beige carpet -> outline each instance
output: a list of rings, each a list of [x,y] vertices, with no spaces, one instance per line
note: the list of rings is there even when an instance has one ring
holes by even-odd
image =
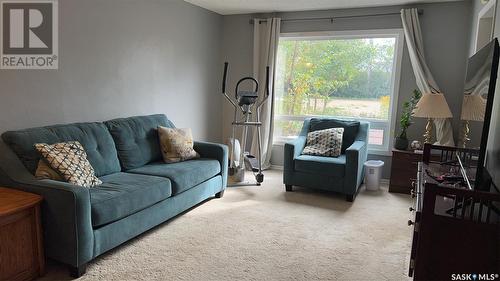
[[[378,192],[369,192],[362,189],[353,204],[346,202],[343,197],[335,194],[301,189],[285,194],[281,171],[267,171],[265,184],[260,187],[229,188],[222,199],[213,199],[98,258],[88,265],[87,274],[78,280],[406,280],[407,262],[410,249],[411,232],[406,223],[409,216],[408,207],[410,203],[409,196],[387,193],[387,186]],[[69,276],[65,267],[53,263],[48,265],[47,274],[42,280],[68,280]]]

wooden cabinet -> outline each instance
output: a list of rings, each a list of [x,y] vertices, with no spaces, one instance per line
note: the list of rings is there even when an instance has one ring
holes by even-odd
[[[412,183],[416,181],[415,180],[417,174],[417,170],[418,162],[422,161],[422,154],[416,153],[412,151],[393,150],[392,153],[391,176],[390,179],[389,192],[392,192],[409,194],[412,187]]]
[[[0,280],[32,280],[40,276],[44,273],[44,269],[45,263],[43,250],[41,224],[40,219],[40,204],[43,198],[38,195],[0,187]]]

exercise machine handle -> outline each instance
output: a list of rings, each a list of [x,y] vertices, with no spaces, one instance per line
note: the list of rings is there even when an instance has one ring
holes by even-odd
[[[228,68],[228,64],[229,66],[228,62],[225,62],[224,65],[224,71],[222,85],[222,93],[226,93],[227,74]]]
[[[236,108],[238,107],[234,101],[226,94],[227,74],[228,70],[228,62],[225,62],[224,65],[224,69],[222,85],[222,93],[227,100]]]
[[[268,65],[266,68],[266,89],[265,87],[266,92],[265,94],[266,98],[268,97],[270,92],[269,93],[269,89],[270,69]]]
[[[270,85],[270,68],[268,65],[266,68],[266,78],[265,93],[263,99],[262,98],[259,104],[258,102],[257,108],[260,108],[268,98],[270,94],[269,83]]]
[[[258,92],[259,86],[259,85],[256,79],[252,77],[245,77],[243,78],[242,78],[237,82],[235,90],[235,94],[236,100],[238,97],[238,92],[240,83],[242,83],[244,81],[249,80],[253,81],[255,85],[255,89],[254,92]]]

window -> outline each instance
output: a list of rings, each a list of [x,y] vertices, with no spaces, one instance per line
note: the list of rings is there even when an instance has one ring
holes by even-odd
[[[274,143],[281,143],[297,136],[302,126],[303,120],[308,117],[327,116],[369,121],[371,125],[369,136],[369,149],[371,153],[378,151],[388,151],[391,140],[390,130],[394,130],[394,124],[400,64],[403,44],[403,35],[401,30],[375,30],[373,31],[353,31],[338,33],[320,33],[282,34],[279,43],[276,72],[275,95],[275,112]]]

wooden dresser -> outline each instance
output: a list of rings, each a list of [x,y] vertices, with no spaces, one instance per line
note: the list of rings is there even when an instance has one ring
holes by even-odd
[[[41,196],[34,194],[6,188],[0,187],[0,280],[32,280],[42,275],[44,272],[45,263],[43,250],[42,235],[40,216],[40,204],[42,200]]]
[[[389,192],[392,192],[409,194],[416,179],[418,162],[422,161],[422,154],[411,151],[406,151],[393,149],[392,154],[391,174],[390,179]]]
[[[471,273],[481,274],[482,278],[477,280],[498,280],[500,265],[500,217],[498,212],[500,204],[500,194],[443,186],[438,184],[427,175],[428,171],[434,171],[445,168],[421,164],[415,192],[416,196],[414,205],[410,208],[413,214],[412,219],[408,221],[408,225],[413,226],[413,235],[409,269],[409,276],[417,280],[451,280],[452,274],[463,273]]]
[[[500,258],[500,193],[475,190],[473,185],[469,185],[476,175],[475,158],[478,152],[471,149],[426,145],[427,152],[424,152],[423,161],[418,164],[417,180],[412,195],[414,202],[410,208],[411,218],[407,224],[413,228],[413,236],[408,275],[417,281],[438,280],[487,280],[499,280]],[[462,162],[464,169],[458,165],[457,152]],[[460,273],[469,276],[461,279],[457,278]],[[441,153],[431,154],[428,148]],[[453,176],[447,180],[441,177],[444,175]],[[434,158],[438,161],[430,160]],[[473,274],[477,275],[474,279]]]

